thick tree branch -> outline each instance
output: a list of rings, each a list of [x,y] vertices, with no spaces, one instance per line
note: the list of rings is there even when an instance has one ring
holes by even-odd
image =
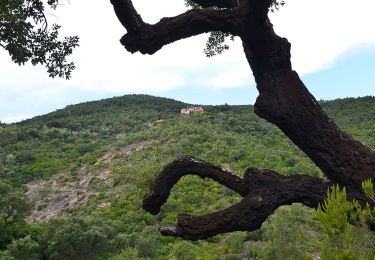
[[[338,128],[334,122],[328,117],[319,104],[307,89],[299,78],[296,72],[292,71],[278,78],[275,78],[266,85],[259,84],[260,95],[255,105],[255,113],[259,116],[278,126],[299,148],[305,152],[324,173],[329,179],[348,187],[354,187],[359,190],[361,189],[361,184],[364,180],[371,179],[375,182],[375,152],[368,147],[360,143]]]
[[[153,191],[144,198],[142,207],[144,209],[152,214],[156,214],[160,212],[160,208],[166,201],[172,188],[179,180],[182,177],[189,174],[198,176],[202,178],[209,178],[233,190],[243,196],[245,196],[247,192],[243,184],[243,179],[231,172],[223,169],[221,167],[187,156],[176,160],[166,166],[165,167],[156,180]]]
[[[324,173],[327,178],[338,183],[343,186],[352,187],[360,191],[362,181],[369,179],[375,180],[375,152],[368,147],[362,144],[341,130],[337,126],[327,115],[299,78],[298,74],[292,70],[290,60],[290,45],[287,40],[276,35],[269,20],[255,20],[250,16],[251,24],[257,26],[247,26],[248,30],[243,33],[242,37],[245,54],[252,69],[257,85],[260,94],[255,105],[255,113],[259,116],[276,125],[304,152],[305,152]]]
[[[195,3],[205,8],[209,7],[228,8],[232,8],[238,5],[238,1],[236,0],[191,0]]]
[[[242,178],[215,165],[190,157],[184,157],[174,161],[165,167],[156,180],[154,188],[150,194],[146,196],[143,202],[143,209],[153,214],[157,214],[160,210],[161,206],[166,202],[172,188],[178,181],[183,176],[190,174],[196,175],[202,178],[210,178],[232,189],[245,198],[242,201],[226,209],[200,216],[193,216],[186,214],[179,215],[176,226],[170,226],[162,227],[160,231],[163,235],[170,236],[178,236],[184,239],[193,240],[204,239],[217,234],[235,231],[251,231],[260,228],[263,222],[279,207],[283,205],[289,205],[293,203],[301,203],[312,208],[316,208],[318,204],[323,202],[326,196],[328,188],[334,184],[332,181],[324,180],[305,175],[301,175],[285,176],[269,170],[261,170],[249,167],[246,171],[243,180]],[[347,190],[347,195],[349,200],[355,199],[364,205],[368,202],[364,194],[350,187]]]
[[[190,10],[183,14],[170,18],[164,18],[154,25],[147,25],[134,32],[129,32],[122,37],[121,42],[127,50],[133,53],[139,51],[144,54],[152,54],[161,49],[165,45],[179,40],[211,31],[216,31],[229,32],[235,35],[238,33],[238,22],[236,16],[232,11],[226,10],[200,9],[193,9],[195,10]]]
[[[130,32],[134,31],[143,26],[144,26],[144,23],[141,17],[137,12],[134,7],[131,0],[111,0],[111,2],[114,8],[116,15],[121,23],[126,29],[129,33]]]
[[[130,0],[111,0],[118,18],[127,30],[127,34],[122,37],[121,42],[127,50],[133,53],[139,51],[144,54],[152,54],[161,49],[163,46],[181,39],[212,31],[218,31],[227,32],[236,35],[239,33],[239,25],[240,21],[237,14],[232,10],[197,9],[191,10],[174,17],[161,19],[158,23],[152,25],[144,23],[139,15],[134,8]]]
[[[176,227],[162,227],[160,232],[164,235],[179,236],[185,239],[195,240],[202,239],[221,233],[244,230],[252,231],[259,228],[269,215],[280,206],[290,204],[297,202],[302,203],[310,207],[316,207],[325,197],[328,188],[332,183],[323,181],[319,179],[304,175],[288,176],[283,176],[271,171],[262,171],[254,168],[250,168],[246,171],[244,179],[215,165],[189,157],[183,157],[166,166],[156,180],[153,192],[146,196],[143,202],[143,208],[152,214],[156,214],[160,211],[160,207],[166,202],[172,188],[182,176],[189,174],[193,174],[203,178],[210,178],[234,190],[244,197],[242,201],[226,209],[202,216],[179,215]]]
[[[170,236],[176,236],[181,237],[184,239],[192,240],[205,239],[214,235],[224,233],[235,231],[251,231],[260,228],[262,224],[272,212],[276,209],[274,205],[269,205],[263,200],[267,197],[263,196],[258,196],[252,197],[249,195],[245,197],[242,201],[226,209],[201,216],[193,216],[186,214],[182,214],[178,216],[177,225],[173,226],[162,227],[160,230],[163,235]]]

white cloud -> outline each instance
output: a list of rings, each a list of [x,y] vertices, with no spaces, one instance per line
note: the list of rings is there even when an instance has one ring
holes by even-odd
[[[338,57],[351,49],[361,47],[360,45],[375,44],[375,35],[373,32],[373,26],[375,23],[375,17],[373,13],[375,9],[375,0],[359,0],[355,1],[343,0],[287,0],[286,5],[270,17],[272,21],[276,32],[281,36],[286,37],[292,44],[292,61],[294,69],[298,71],[301,75],[317,71],[332,65]]]
[[[203,53],[206,36],[195,37],[168,45],[152,56],[128,53],[118,42],[125,31],[117,19],[109,1],[97,1],[71,0],[69,5],[60,6],[55,16],[50,16],[51,22],[57,22],[63,26],[63,32],[68,35],[78,34],[81,38],[80,46],[72,57],[77,66],[70,81],[58,79],[49,79],[44,68],[28,66],[20,68],[12,63],[4,51],[0,51],[0,119],[4,120],[6,111],[15,104],[10,98],[22,100],[25,112],[31,110],[35,102],[44,102],[61,104],[61,100],[71,100],[72,89],[78,89],[77,93],[85,95],[91,92],[103,93],[107,95],[120,95],[128,93],[155,93],[189,85],[200,86],[204,88],[226,88],[253,85],[252,73],[243,54],[240,40],[237,39],[229,51],[218,57],[207,59]],[[373,32],[375,0],[359,0],[355,2],[347,0],[287,0],[287,4],[271,17],[278,34],[287,37],[292,44],[292,58],[293,66],[301,75],[322,69],[333,64],[340,55],[353,48],[365,44],[375,44],[375,36]],[[134,4],[146,22],[155,22],[164,16],[173,16],[185,10],[182,0],[165,0],[161,1],[147,0],[134,0]],[[73,100],[86,100],[84,96]]]

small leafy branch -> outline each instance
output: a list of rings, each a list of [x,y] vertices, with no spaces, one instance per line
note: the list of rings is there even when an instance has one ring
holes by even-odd
[[[46,14],[46,8],[56,9],[59,4],[59,0],[48,0],[46,4],[43,0],[0,0],[0,47],[6,50],[14,63],[22,65],[30,61],[33,66],[40,64],[45,66],[50,77],[59,77],[67,79],[71,78],[71,73],[75,68],[74,63],[67,60],[67,58],[79,44],[79,36],[74,36],[64,37],[62,40],[59,35],[60,25],[55,24],[49,25]]]
[[[362,189],[366,196],[370,199],[375,202],[375,198],[374,191],[373,183],[371,179],[367,180],[365,180],[362,184]]]
[[[370,231],[369,226],[375,224],[375,209],[368,204],[361,206],[356,200],[348,201],[345,187],[341,189],[337,184],[328,190],[327,197],[322,204],[318,205],[317,210],[313,213],[317,220],[322,225],[325,232],[328,236],[325,242],[321,246],[321,250],[323,259],[369,259],[375,255],[375,236],[374,232]],[[374,201],[374,192],[373,183],[370,178],[362,183],[362,189],[364,193],[370,200]],[[363,232],[358,232],[360,228]],[[350,225],[350,223],[355,225]]]
[[[327,191],[327,197],[322,204],[318,205],[318,207],[314,215],[323,226],[326,232],[330,235],[337,235],[345,231],[348,221],[348,216],[350,212],[351,212],[359,206],[358,202],[352,201],[348,201],[347,198],[346,188],[344,187],[341,191],[339,185],[335,185]]]

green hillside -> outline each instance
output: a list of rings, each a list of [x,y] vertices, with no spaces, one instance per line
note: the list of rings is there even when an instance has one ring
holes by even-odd
[[[275,170],[286,175],[305,174],[322,177],[320,170],[275,127],[254,115],[252,106],[206,106],[206,112],[181,117],[180,109],[189,105],[174,100],[143,95],[131,95],[69,106],[60,110],[15,124],[0,126],[0,193],[4,194],[0,200],[0,259],[203,259],[313,259],[321,254],[322,244],[326,237],[321,227],[311,215],[311,210],[299,205],[281,208],[256,232],[238,232],[217,236],[204,241],[190,242],[175,238],[160,237],[158,226],[175,223],[178,213],[203,214],[228,207],[241,199],[235,193],[211,181],[192,177],[184,177],[175,188],[159,215],[153,216],[141,210],[142,197],[149,191],[155,177],[164,165],[181,156],[190,155],[218,164],[241,175],[248,166]],[[375,150],[375,97],[354,98],[322,102],[322,106],[340,127]],[[363,230],[357,241],[363,248],[374,239]],[[351,250],[360,257],[375,253],[375,248],[360,251],[354,244]],[[359,233],[354,227],[347,232]]]

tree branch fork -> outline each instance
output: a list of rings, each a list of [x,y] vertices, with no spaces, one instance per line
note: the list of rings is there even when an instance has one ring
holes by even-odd
[[[269,215],[282,205],[301,203],[310,207],[315,207],[325,199],[328,188],[337,183],[342,187],[346,186],[348,199],[355,199],[363,205],[368,202],[361,189],[361,182],[369,178],[375,181],[375,152],[341,131],[325,113],[292,69],[290,61],[290,44],[287,40],[276,35],[267,16],[272,0],[192,0],[205,8],[190,10],[174,17],[164,18],[154,25],[145,23],[135,9],[131,0],[111,0],[117,17],[128,32],[122,37],[121,42],[127,50],[133,53],[138,51],[144,54],[152,54],[160,50],[163,46],[181,39],[212,31],[220,31],[241,37],[246,57],[253,72],[260,94],[255,105],[256,114],[279,127],[301,150],[305,152],[330,180],[324,180],[304,175],[284,176],[273,171],[250,168],[246,170],[243,178],[218,166],[190,157],[180,158],[167,165],[156,180],[153,191],[144,198],[143,209],[156,215],[167,199],[173,186],[185,175],[191,174],[204,178],[209,178],[233,190],[243,197],[242,201],[226,209],[201,216],[179,215],[176,226],[161,228],[162,234],[176,236],[192,240],[203,239],[221,233],[243,230],[251,231],[259,228]]]
[[[328,180],[324,180],[306,175],[301,175],[285,176],[273,171],[267,170],[261,170],[254,168],[248,168],[245,173],[243,178],[231,172],[213,164],[200,160],[190,156],[186,156],[178,159],[167,165],[160,174],[155,181],[155,185],[152,192],[145,196],[142,208],[152,214],[155,215],[159,213],[162,206],[167,200],[172,188],[183,176],[190,175],[194,175],[203,178],[209,178],[231,189],[243,197],[241,201],[226,209],[200,216],[193,216],[186,214],[179,214],[176,226],[171,226],[161,227],[160,231],[163,235],[170,236],[176,236],[191,240],[205,239],[209,237],[217,234],[235,231],[252,231],[260,228],[263,222],[279,207],[283,205],[289,205],[293,203],[301,203],[309,207],[317,208],[318,204],[323,202],[328,190],[334,183]],[[348,199],[357,199],[363,204],[367,199],[355,190],[348,189]]]

